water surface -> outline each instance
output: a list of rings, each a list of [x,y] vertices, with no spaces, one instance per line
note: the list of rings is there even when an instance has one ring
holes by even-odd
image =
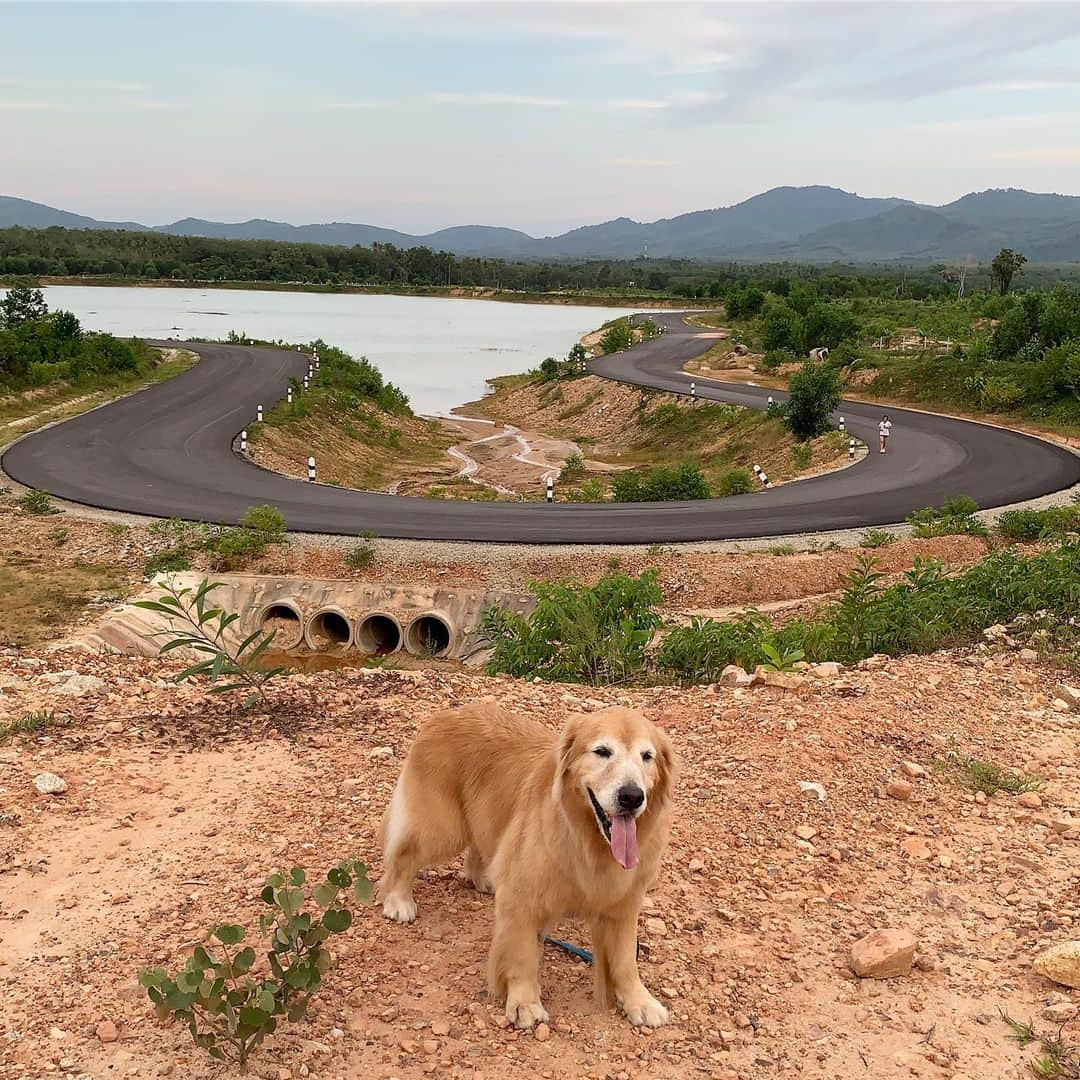
[[[585,333],[630,309],[511,303],[462,299],[217,289],[53,286],[44,289],[49,308],[73,310],[86,328],[123,336],[224,338],[231,330],[261,339],[306,342],[318,338],[374,362],[388,379],[405,390],[417,412],[440,413],[483,395],[488,378],[528,370],[548,356],[564,357],[572,345]]]

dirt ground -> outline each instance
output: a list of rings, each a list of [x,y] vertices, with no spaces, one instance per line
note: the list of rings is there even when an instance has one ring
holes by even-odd
[[[374,540],[374,564],[361,571],[347,566],[350,543],[329,543],[299,535],[247,565],[244,572],[377,581],[390,578],[402,584],[453,584],[518,589],[533,581],[574,580],[591,584],[614,565],[633,575],[656,568],[668,612],[698,611],[819,597],[840,589],[862,551],[848,548],[818,550],[739,553],[657,547],[622,550],[616,555],[603,548],[545,548],[505,545],[494,552],[471,545],[424,545],[419,556],[415,547]],[[84,519],[70,513],[42,516],[26,514],[13,494],[0,497],[0,578],[5,602],[0,613],[0,645],[33,644],[57,639],[69,624],[93,620],[101,609],[112,605],[141,585],[146,559],[174,543],[143,525]],[[893,574],[910,568],[915,558],[935,557],[956,568],[976,561],[987,550],[984,541],[971,537],[955,536],[924,540],[904,539],[870,552],[883,571]],[[192,552],[193,568],[210,572],[205,554]]]
[[[673,1010],[669,1027],[643,1034],[592,1006],[586,965],[549,949],[542,978],[551,1025],[541,1036],[510,1032],[483,990],[492,901],[461,884],[456,865],[429,872],[417,887],[420,921],[409,927],[386,923],[377,909],[364,910],[334,948],[337,962],[305,1023],[283,1026],[256,1055],[254,1074],[265,1077],[590,1077],[599,1078],[920,1077],[959,1080],[1025,1077],[1034,1052],[1011,1041],[998,1009],[1048,1030],[1042,1010],[1080,997],[1031,973],[1031,959],[1041,947],[1076,936],[1080,920],[1080,775],[1076,752],[1077,718],[1049,708],[1055,675],[1010,655],[950,654],[875,663],[799,693],[719,689],[593,690],[442,673],[354,671],[289,676],[273,690],[273,715],[244,715],[197,687],[169,687],[161,662],[4,649],[0,711],[14,715],[45,706],[66,714],[68,723],[0,745],[0,1077],[230,1076],[203,1062],[183,1029],[160,1025],[134,979],[142,965],[176,966],[206,928],[224,920],[255,926],[261,882],[275,868],[301,865],[321,871],[354,854],[379,869],[377,823],[417,724],[433,709],[485,697],[549,724],[606,702],[637,705],[668,728],[682,759],[672,843],[641,923],[642,977]],[[910,928],[919,940],[915,971],[890,981],[857,980],[847,967],[851,942],[877,927]],[[981,802],[947,761],[952,754],[990,760],[1044,777],[1038,800],[998,794]],[[103,679],[80,698],[64,697],[46,682],[50,673],[71,671]],[[908,802],[885,796],[905,760],[926,768]],[[39,795],[30,782],[45,770],[66,780],[66,794]],[[570,920],[561,936],[587,946],[584,928]],[[826,799],[799,790],[798,780],[822,784]],[[105,1020],[117,1026],[118,1040],[102,1042]]]

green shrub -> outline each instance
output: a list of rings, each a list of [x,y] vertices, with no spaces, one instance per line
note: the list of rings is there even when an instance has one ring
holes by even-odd
[[[629,321],[629,317],[616,320],[607,330],[601,340],[600,345],[602,352],[606,354],[620,351],[630,348],[633,342]]]
[[[811,466],[813,455],[813,447],[810,442],[806,442],[795,445],[792,449],[792,457],[794,466],[800,470],[805,470]]]
[[[860,540],[860,547],[866,549],[873,549],[888,546],[894,543],[898,540],[898,536],[894,533],[888,531],[876,529],[871,529],[864,532]]]
[[[912,535],[918,538],[925,538],[949,535],[974,535],[984,537],[988,536],[988,529],[985,523],[975,516],[979,505],[968,496],[957,496],[947,499],[939,508],[925,508],[912,512],[906,520],[912,529]]]
[[[755,490],[755,483],[751,473],[747,470],[739,468],[732,468],[721,474],[717,480],[715,487],[717,496],[726,497],[749,493]]]
[[[271,505],[250,506],[241,519],[241,527],[263,534],[269,543],[279,543],[284,541],[286,536],[286,522],[284,517],[278,509]]]
[[[145,988],[160,1020],[178,1020],[188,1028],[196,1045],[216,1061],[229,1062],[245,1073],[250,1055],[284,1018],[294,1022],[304,1018],[312,999],[335,962],[325,944],[331,936],[347,931],[354,917],[346,904],[350,896],[363,905],[371,901],[372,890],[364,863],[351,858],[328,872],[324,881],[307,890],[305,870],[298,868],[270,875],[259,896],[268,909],[260,918],[260,930],[266,938],[263,963],[252,946],[243,945],[247,934],[240,924],[220,924],[207,934],[203,944],[196,947],[181,971],[171,977],[163,968],[140,970],[138,983]]]
[[[632,470],[616,474],[612,479],[613,497],[616,502],[637,502],[676,501],[706,499],[710,497],[709,486],[700,468],[689,461],[673,467],[656,466],[649,470]]]
[[[567,456],[560,471],[558,479],[562,483],[567,483],[585,476],[587,471],[584,459],[580,453],[575,451]]]
[[[28,489],[23,497],[22,504],[25,511],[34,515],[50,515],[59,514],[61,511],[53,505],[50,495],[44,491],[36,489]]]
[[[841,381],[837,370],[827,364],[808,361],[799,372],[793,374],[789,382],[789,397],[784,407],[784,422],[796,437],[805,440],[817,437],[831,429],[831,415],[841,404]]]
[[[605,501],[606,493],[606,486],[604,480],[595,476],[590,478],[578,486],[566,489],[563,495],[564,501],[575,503],[597,503]]]
[[[507,673],[521,678],[596,684],[626,683],[641,674],[645,661],[645,651],[661,621],[654,608],[662,599],[655,570],[648,570],[635,579],[612,569],[594,586],[578,586],[569,582],[532,584],[531,588],[538,601],[530,620],[500,608],[489,608],[482,617],[481,632],[493,650],[487,669],[491,673]]]
[[[699,620],[666,634],[656,653],[656,671],[662,676],[679,682],[713,682],[730,662],[749,668],[766,661],[765,643],[783,654],[801,650],[809,661],[832,660],[850,664],[873,654],[923,653],[980,639],[984,627],[1044,612],[1043,620],[1064,627],[1080,608],[1080,541],[1066,538],[1056,547],[1025,557],[1009,547],[992,553],[960,574],[950,577],[936,560],[917,560],[896,584],[883,585],[883,576],[869,556],[861,555],[839,600],[813,618],[792,620],[774,629],[754,611],[727,621]]]
[[[1050,507],[1044,510],[1023,509],[1003,512],[997,521],[997,528],[1001,535],[1011,540],[1028,541],[1062,535],[1067,532],[1080,531],[1080,505]]]
[[[148,558],[144,563],[143,572],[145,577],[152,577],[160,573],[174,573],[187,571],[191,569],[189,554],[186,548],[175,547],[161,550]]]
[[[55,547],[61,547],[68,542],[70,533],[68,528],[60,526],[49,530],[47,534],[47,538]]]

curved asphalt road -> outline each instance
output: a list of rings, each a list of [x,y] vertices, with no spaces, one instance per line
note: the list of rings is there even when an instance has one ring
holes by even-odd
[[[1055,492],[1080,481],[1080,458],[1032,437],[969,422],[889,408],[895,427],[888,456],[876,453],[877,406],[847,402],[841,407],[849,429],[875,449],[865,460],[849,469],[760,492],[721,500],[644,504],[559,504],[478,503],[390,496],[295,481],[259,468],[231,451],[234,437],[254,416],[257,402],[270,406],[284,395],[289,378],[306,372],[307,357],[283,350],[185,343],[202,361],[183,375],[19,440],[2,457],[2,467],[14,480],[76,503],[147,515],[235,524],[250,505],[268,503],[280,508],[291,530],[352,535],[369,530],[380,536],[398,538],[547,543],[646,543],[757,537],[895,523],[916,508],[938,503],[951,494],[970,494],[985,508]],[[686,393],[690,382],[681,365],[709,348],[714,340],[684,323],[681,314],[651,316],[667,328],[660,338],[594,362],[596,374],[644,386]],[[763,409],[770,390],[697,379],[698,396]]]

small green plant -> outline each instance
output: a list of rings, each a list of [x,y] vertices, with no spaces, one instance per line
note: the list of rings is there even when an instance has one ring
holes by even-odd
[[[294,1022],[304,1019],[311,1000],[333,967],[333,956],[324,945],[331,936],[345,932],[352,923],[353,915],[347,904],[350,896],[363,905],[371,901],[372,889],[364,863],[351,858],[328,872],[324,881],[307,890],[307,875],[302,868],[270,875],[260,895],[269,910],[260,917],[260,932],[269,938],[263,964],[252,946],[243,945],[247,934],[241,925],[222,923],[209,932],[204,943],[196,948],[181,971],[171,976],[162,968],[140,970],[139,979],[160,1018],[178,1020],[187,1026],[195,1043],[215,1060],[236,1065],[241,1073],[246,1072],[251,1054],[284,1018]]]
[[[894,533],[888,531],[876,529],[870,529],[865,531],[860,539],[859,546],[865,549],[873,549],[889,546],[898,541],[898,536]]]
[[[106,527],[106,531],[109,536],[116,538],[126,535],[130,530],[130,526],[122,523],[111,523]]]
[[[375,534],[366,530],[361,536],[362,543],[347,550],[344,557],[347,566],[354,570],[366,569],[372,566],[376,559],[376,550],[373,542]]]
[[[160,573],[174,573],[187,571],[192,569],[188,552],[185,548],[176,547],[162,550],[149,557],[144,563],[143,572],[145,577],[152,577]]]
[[[606,489],[604,481],[599,477],[593,476],[575,488],[567,488],[563,496],[565,501],[576,503],[597,503],[605,501]]]
[[[26,512],[35,515],[53,515],[62,512],[52,504],[51,497],[47,492],[37,489],[28,489],[22,498],[22,506]]]
[[[33,734],[47,729],[60,723],[54,712],[36,711],[25,714],[17,719],[0,721],[0,743],[16,734]]]
[[[209,679],[212,694],[240,689],[251,690],[247,705],[259,699],[268,707],[270,703],[265,688],[268,682],[283,671],[282,667],[261,669],[257,662],[273,641],[276,631],[266,634],[257,629],[234,645],[227,632],[241,616],[207,604],[208,595],[222,584],[205,579],[196,587],[178,588],[170,581],[158,600],[136,601],[135,606],[168,617],[171,625],[153,635],[168,639],[159,651],[159,656],[184,647],[207,657],[191,665],[174,677],[177,682],[203,676]],[[218,680],[224,677],[232,681],[219,685]]]
[[[813,455],[813,448],[812,443],[808,442],[799,443],[792,447],[792,457],[795,467],[800,470],[805,470],[811,466]]]
[[[1077,1047],[1066,1043],[1061,1029],[1054,1035],[1039,1033],[1031,1020],[1025,1023],[1012,1018],[1003,1009],[999,1009],[1002,1019],[1011,1030],[1007,1038],[1025,1048],[1036,1042],[1040,1044],[1041,1053],[1028,1063],[1032,1075],[1039,1080],[1080,1080],[1080,1051]]]
[[[57,547],[63,546],[69,540],[69,529],[61,526],[49,530],[46,536],[50,543]]]
[[[1080,505],[1051,507],[1043,510],[1021,510],[1007,511],[1001,514],[997,523],[997,528],[1001,535],[1007,539],[1022,541],[1030,541],[1061,536],[1067,533],[1080,531]]]
[[[558,477],[560,483],[566,483],[584,477],[587,472],[584,457],[576,451],[568,455],[563,464]]]
[[[800,649],[785,648],[775,642],[763,642],[760,647],[764,660],[763,666],[765,670],[773,672],[791,672],[795,670],[797,664],[805,660],[805,653]]]
[[[797,550],[795,546],[788,543],[770,546],[767,550],[769,554],[779,557],[784,557],[796,554]]]
[[[957,762],[972,789],[982,792],[988,796],[993,796],[999,791],[1005,791],[1013,795],[1040,790],[1044,785],[1043,779],[1036,775],[1029,775],[1008,769],[994,762],[968,758]]]

